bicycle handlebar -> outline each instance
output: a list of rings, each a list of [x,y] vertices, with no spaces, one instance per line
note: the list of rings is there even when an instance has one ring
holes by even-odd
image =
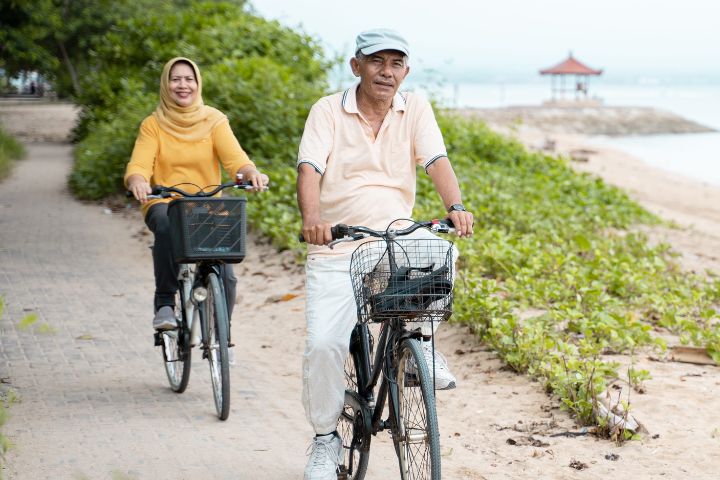
[[[448,218],[440,220],[434,219],[434,220],[414,222],[408,227],[398,230],[390,228],[383,230],[376,230],[361,226],[350,226],[343,224],[338,224],[331,227],[331,233],[333,240],[327,245],[331,248],[338,243],[349,242],[358,240],[372,236],[388,240],[396,237],[408,235],[421,228],[427,228],[432,231],[438,233],[450,233],[455,231],[453,222]],[[297,238],[301,243],[305,242],[304,236],[301,232]]]
[[[156,185],[152,187],[152,192],[146,197],[149,199],[153,199],[170,198],[177,194],[183,197],[199,198],[210,197],[225,189],[230,188],[246,190],[250,190],[254,188],[252,183],[246,181],[244,182],[227,182],[217,186],[210,191],[206,192],[202,189],[195,193],[189,193],[175,186],[168,186]],[[126,191],[126,197],[134,197],[133,193],[129,191]],[[269,184],[263,186],[263,190],[267,190],[269,188]]]

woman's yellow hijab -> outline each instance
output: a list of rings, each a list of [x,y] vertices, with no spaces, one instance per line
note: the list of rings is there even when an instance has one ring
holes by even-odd
[[[191,142],[199,141],[210,136],[213,128],[220,122],[226,118],[224,114],[215,108],[204,105],[202,98],[202,82],[199,69],[193,61],[183,57],[177,57],[168,61],[164,66],[160,81],[160,101],[153,115],[155,116],[161,129],[181,140]],[[191,65],[194,71],[197,83],[197,91],[193,102],[190,106],[184,107],[179,106],[171,97],[169,86],[171,68],[179,61],[186,62]]]

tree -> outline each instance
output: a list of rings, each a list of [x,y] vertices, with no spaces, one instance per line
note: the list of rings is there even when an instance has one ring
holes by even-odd
[[[188,5],[188,1],[161,1],[143,0],[125,1],[103,0],[5,0],[0,5],[0,65],[12,76],[27,70],[37,71],[54,81],[56,91],[61,95],[76,96],[82,94],[82,78],[93,69],[92,52],[114,26],[125,19],[151,12],[171,12],[175,7]]]

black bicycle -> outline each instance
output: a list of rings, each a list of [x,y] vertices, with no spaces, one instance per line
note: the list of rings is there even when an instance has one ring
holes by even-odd
[[[338,480],[362,480],[365,476],[369,459],[371,437],[384,430],[390,430],[403,480],[441,479],[441,460],[439,432],[435,403],[434,368],[427,365],[420,341],[431,341],[433,350],[432,329],[424,333],[418,322],[435,322],[449,319],[452,311],[453,263],[453,242],[438,239],[405,237],[422,227],[442,234],[453,230],[451,221],[436,221],[414,222],[408,228],[379,231],[360,226],[338,225],[332,228],[334,242],[353,241],[374,237],[380,240],[367,240],[356,249],[351,258],[350,271],[358,312],[358,322],[352,333],[349,356],[345,366],[347,383],[344,408],[338,423],[338,431],[343,442],[344,452],[338,471]],[[380,328],[376,345],[369,326],[373,323],[379,324]]]
[[[229,349],[232,345],[230,335],[230,325],[224,284],[221,268],[230,268],[224,264],[239,263],[244,259],[246,247],[246,199],[242,197],[214,197],[217,193],[225,189],[253,189],[252,184],[229,182],[218,186],[207,192],[202,189],[196,193],[189,193],[175,186],[155,186],[149,198],[173,198],[168,207],[173,255],[175,262],[179,264],[178,285],[175,306],[177,329],[155,332],[155,345],[162,347],[165,370],[171,389],[178,393],[184,392],[188,384],[191,367],[192,347],[199,345],[203,358],[209,361],[214,399],[217,415],[221,421],[229,417],[230,405]]]

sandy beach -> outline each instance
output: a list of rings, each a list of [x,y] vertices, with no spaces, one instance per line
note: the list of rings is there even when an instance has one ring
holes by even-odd
[[[300,403],[302,340],[304,336],[304,278],[291,253],[279,254],[254,236],[247,249],[256,255],[235,267],[239,278],[251,280],[237,301],[250,315],[232,326],[241,343],[240,355],[266,371],[265,375],[233,368],[234,413],[224,427],[197,414],[210,405],[199,393],[164,398],[177,408],[163,412],[163,421],[149,424],[138,416],[135,404],[104,403],[102,398],[83,398],[84,408],[106,412],[113,445],[84,417],[72,424],[54,422],[47,432],[32,422],[38,400],[27,393],[59,383],[49,376],[22,389],[22,364],[4,363],[2,369],[24,399],[10,408],[10,419],[2,431],[17,445],[6,454],[5,476],[10,479],[39,478],[77,478],[61,464],[97,473],[97,478],[108,478],[106,466],[118,464],[124,478],[199,478],[164,458],[163,442],[172,436],[166,425],[179,420],[192,424],[192,438],[203,439],[201,448],[184,448],[181,454],[190,462],[214,443],[233,447],[233,455],[223,456],[221,447],[216,470],[238,472],[239,478],[293,479],[301,474],[309,434]],[[438,343],[458,377],[460,388],[437,395],[443,457],[443,478],[454,480],[507,479],[608,479],[611,475],[639,479],[672,478],[716,479],[720,466],[720,422],[720,369],[714,366],[658,361],[645,354],[638,355],[636,367],[650,370],[651,376],[642,395],[623,387],[617,393],[630,401],[633,413],[648,431],[638,440],[619,446],[584,431],[538,383],[508,370],[503,363],[464,327],[452,324],[441,327]],[[624,189],[648,209],[678,224],[678,229],[654,227],[648,231],[652,239],[668,241],[682,256],[683,265],[692,270],[720,269],[720,189],[659,170],[620,151],[592,146],[583,135],[521,127],[512,132],[531,149],[542,149],[554,141],[554,153],[583,159],[570,164]],[[152,281],[148,249],[150,238],[136,210],[108,213],[103,205],[72,203],[65,188],[57,187],[69,216],[80,206],[90,225],[104,225],[91,238],[112,245],[113,256],[101,259],[119,272],[141,272],[131,292],[150,291]],[[65,142],[75,114],[72,105],[58,104],[0,104],[0,122],[27,145],[69,151]],[[166,392],[157,351],[148,343],[138,343],[129,369],[142,376],[142,394]],[[390,442],[385,436],[373,439],[370,478],[396,478],[397,469]],[[10,290],[0,293],[9,297],[2,328],[26,342],[28,335],[11,326],[24,307]],[[261,437],[250,444],[247,422],[258,424],[261,416],[268,418]],[[145,320],[139,312],[132,327],[145,340]],[[51,316],[53,303],[28,305]],[[128,373],[117,381],[124,388],[133,388],[132,376]],[[73,347],[89,349],[91,344],[67,337]],[[190,413],[175,420],[172,413],[188,407]],[[21,161],[16,173],[32,177]],[[60,316],[56,316],[60,337],[65,339]],[[156,376],[149,376],[144,363],[151,364]],[[630,357],[618,355],[615,360],[626,364]],[[56,432],[57,425],[67,425],[68,431]],[[92,341],[92,347],[102,348],[103,341]],[[66,415],[61,409],[45,415]],[[72,361],[65,368],[74,375]],[[124,258],[120,267],[112,261]],[[114,296],[106,302],[121,302]]]

